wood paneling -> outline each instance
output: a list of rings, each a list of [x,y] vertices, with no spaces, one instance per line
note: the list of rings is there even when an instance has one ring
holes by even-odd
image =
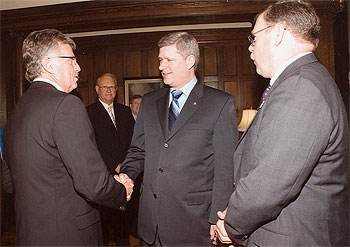
[[[19,98],[29,85],[23,76],[21,53],[21,45],[24,38],[30,31],[46,28],[56,28],[68,33],[90,31],[168,25],[212,23],[247,21],[252,22],[255,15],[268,1],[253,2],[249,0],[221,1],[222,0],[207,1],[179,0],[171,1],[156,0],[152,1],[95,1],[7,11],[1,11],[1,34],[2,38],[1,49],[1,60],[6,62],[6,66],[1,65],[1,91],[6,90],[6,94],[1,92],[0,112],[1,116],[0,127],[6,122],[7,116]],[[124,78],[159,77],[157,40],[168,32],[153,32],[151,33],[134,33],[76,38],[77,47],[76,54],[82,70],[80,76],[79,88],[74,93],[81,97],[85,104],[90,104],[97,98],[94,87],[97,77],[106,72],[110,72],[116,74],[118,82],[118,102],[123,102],[124,96]],[[247,36],[251,33],[249,28],[238,29],[190,30],[191,34],[195,36],[200,44],[201,56],[197,73],[198,78],[207,85],[223,90],[235,96],[237,112],[250,107],[256,108],[261,94],[268,81],[255,73],[255,67],[249,57]],[[339,11],[337,1],[327,0],[325,1],[312,1],[320,17],[323,27],[319,47],[315,53],[334,77],[342,79],[336,81],[342,90],[348,90],[347,75],[346,68],[336,70],[334,65],[348,63],[346,53],[334,57],[335,37],[341,37],[345,41],[341,44],[347,44],[347,35],[343,34],[344,30],[333,24],[334,17],[338,15]],[[344,16],[347,6],[345,1],[345,9],[340,13]],[[338,18],[344,22],[347,18]]]

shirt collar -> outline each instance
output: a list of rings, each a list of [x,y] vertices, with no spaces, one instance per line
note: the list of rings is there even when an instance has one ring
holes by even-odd
[[[109,106],[111,106],[113,110],[113,101],[110,105],[109,105],[105,103],[100,99],[98,99],[105,108],[106,109],[108,109]]]
[[[182,92],[186,97],[187,98],[191,92],[193,88],[197,82],[197,79],[195,75],[194,78],[186,84],[186,85],[179,89],[179,90],[183,91]],[[174,88],[171,88],[171,92],[175,90]]]
[[[64,92],[64,91],[61,86],[60,86],[55,82],[51,81],[51,80],[39,77],[35,79],[34,78],[33,82],[40,81],[48,83],[55,87],[57,90]]]
[[[279,66],[276,72],[273,76],[270,81],[270,82],[271,87],[276,80],[288,66],[298,59],[308,54],[313,53],[311,52],[306,52],[297,55],[289,59],[283,63]]]

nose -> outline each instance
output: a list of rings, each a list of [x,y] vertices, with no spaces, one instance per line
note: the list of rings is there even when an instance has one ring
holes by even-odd
[[[166,66],[166,62],[164,60],[160,60],[159,63],[159,70],[162,71]]]
[[[75,59],[74,67],[75,65],[75,70],[78,72],[82,71],[81,70],[81,68],[76,60]]]

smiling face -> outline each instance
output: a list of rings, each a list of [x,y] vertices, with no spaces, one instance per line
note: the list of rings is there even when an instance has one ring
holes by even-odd
[[[78,86],[77,82],[79,78],[80,67],[76,60],[72,49],[69,44],[58,43],[59,45],[58,54],[51,55],[49,59],[52,67],[51,79],[55,81],[65,92],[69,93]],[[69,57],[73,57],[75,58],[67,58]],[[61,57],[66,56],[63,58]]]
[[[105,75],[101,77],[99,83],[97,84],[95,88],[97,93],[100,100],[109,105],[113,102],[116,95],[116,83],[112,77],[107,75]]]
[[[192,80],[195,74],[194,71],[194,63],[195,59],[193,55],[190,55],[184,58],[179,52],[176,47],[176,43],[172,45],[166,46],[161,47],[159,51],[159,59],[160,63],[159,68],[164,79],[164,83],[168,85],[173,88],[178,89],[182,88],[185,84]]]
[[[269,26],[265,21],[262,13],[258,18],[255,25],[253,31],[252,29],[252,34],[256,33],[255,40],[254,44],[251,44],[248,49],[251,53],[250,57],[254,62],[256,66],[256,70],[258,74],[266,78],[271,78],[272,76],[271,70],[272,66],[271,62],[272,54],[271,49],[273,44],[270,32],[274,27],[265,28]]]
[[[135,114],[137,116],[140,109],[142,98],[136,98],[134,99],[133,99],[130,105],[130,108],[133,114]]]

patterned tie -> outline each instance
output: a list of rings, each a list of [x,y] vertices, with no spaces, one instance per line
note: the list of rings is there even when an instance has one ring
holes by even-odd
[[[261,98],[260,97],[260,101],[258,109],[260,109],[263,105],[265,101],[265,98],[269,91],[271,87],[270,83],[268,86],[264,91]]]
[[[115,117],[113,113],[113,110],[111,105],[108,105],[108,112],[115,127],[116,127],[116,122]]]
[[[180,106],[178,100],[183,93],[183,92],[179,90],[175,90],[171,92],[173,99],[170,106],[169,111],[169,116],[168,133],[170,134],[171,129],[172,129],[177,118],[180,112]]]

